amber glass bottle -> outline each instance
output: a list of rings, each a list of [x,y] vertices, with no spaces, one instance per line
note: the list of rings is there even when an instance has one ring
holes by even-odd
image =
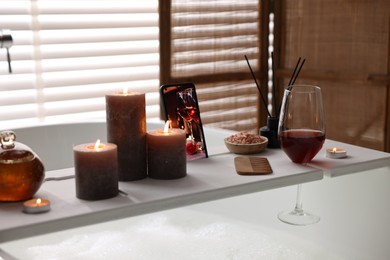
[[[21,143],[15,142],[15,133],[11,131],[1,131],[0,136],[0,201],[22,201],[31,198],[39,189],[45,177],[44,167],[38,156],[27,146]]]

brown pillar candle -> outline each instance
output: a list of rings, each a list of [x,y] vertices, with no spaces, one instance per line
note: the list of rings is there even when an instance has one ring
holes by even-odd
[[[143,93],[129,92],[125,91],[106,95],[106,109],[107,131],[107,137],[108,141],[117,145],[118,149],[118,167],[119,181],[132,181],[142,179],[147,177],[146,155],[146,122],[145,99],[145,94]]]
[[[107,199],[116,196],[118,192],[117,153],[117,148],[115,144],[100,144],[99,140],[95,143],[77,145],[73,148],[74,152],[75,175],[76,191],[76,197],[86,200],[96,200]]]
[[[164,180],[181,178],[186,176],[186,136],[183,130],[175,128],[168,129],[167,124],[165,129],[152,130],[147,133],[148,169],[148,177],[156,179],[166,179]]]

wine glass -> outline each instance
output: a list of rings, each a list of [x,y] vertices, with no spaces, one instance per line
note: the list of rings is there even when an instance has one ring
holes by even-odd
[[[308,85],[294,85],[287,88],[284,93],[280,115],[278,133],[278,137],[281,148],[294,163],[305,165],[312,160],[315,155],[319,152],[322,147],[325,140],[325,129],[322,96],[320,87]],[[279,213],[278,218],[283,222],[296,225],[306,225],[318,222],[320,218],[304,211],[302,207],[302,200],[301,193],[302,185],[298,184],[297,201],[294,211],[286,211]]]
[[[195,123],[195,126],[198,126],[199,122],[198,110],[197,109],[196,99],[194,97],[193,90],[192,88],[188,88],[182,91],[178,92],[177,93],[177,113],[182,117],[186,124],[186,125],[190,131],[190,136],[192,141],[200,141],[199,138],[195,138],[194,135],[193,123]]]

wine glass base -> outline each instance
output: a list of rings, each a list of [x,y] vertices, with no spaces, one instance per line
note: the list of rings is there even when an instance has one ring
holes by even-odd
[[[295,209],[292,211],[283,211],[278,214],[278,219],[285,223],[293,225],[297,225],[301,226],[313,224],[319,222],[320,218],[319,216],[313,215],[302,210],[299,210]]]

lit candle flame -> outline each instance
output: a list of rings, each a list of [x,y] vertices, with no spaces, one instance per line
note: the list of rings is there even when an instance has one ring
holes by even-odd
[[[338,150],[337,149],[335,146],[332,150],[333,154],[334,153]]]
[[[123,89],[123,92],[122,93],[126,95],[128,94],[128,88],[126,85]]]
[[[169,132],[170,120],[167,120],[164,127],[164,132],[163,130],[164,134],[168,134]]]
[[[36,201],[37,206],[41,206],[39,205],[43,202],[42,201],[39,197]]]
[[[96,144],[95,142],[94,148],[95,150],[99,150],[100,146],[100,139],[97,139]]]

